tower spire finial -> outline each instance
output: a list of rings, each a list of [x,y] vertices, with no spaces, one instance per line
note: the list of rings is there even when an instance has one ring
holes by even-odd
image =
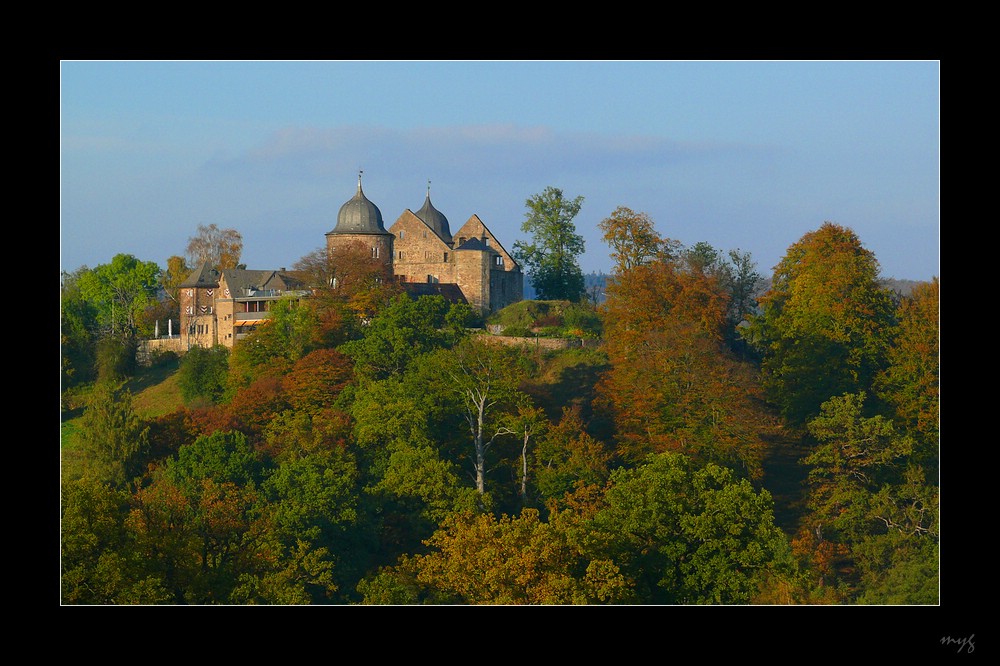
[[[428,179],[427,184],[427,195],[429,199],[429,194],[431,181],[432,180]]]
[[[361,183],[362,179],[363,169],[359,168],[358,183],[359,191],[361,188]]]

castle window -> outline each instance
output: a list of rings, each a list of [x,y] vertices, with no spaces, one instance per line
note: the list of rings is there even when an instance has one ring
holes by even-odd
[[[399,235],[399,239],[402,240],[404,239],[405,232],[404,230],[400,230]]]
[[[495,258],[495,264],[500,267],[503,267],[504,263],[503,261],[503,257],[499,255],[498,254]]]
[[[402,250],[398,251],[398,259],[402,261],[404,257],[403,252]]]
[[[444,252],[443,255],[443,261],[446,262],[448,261],[448,252]]]
[[[372,258],[379,258],[379,246],[375,246],[371,248],[371,254]]]

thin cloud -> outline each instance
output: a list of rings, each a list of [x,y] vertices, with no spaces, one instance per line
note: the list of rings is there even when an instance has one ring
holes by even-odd
[[[387,175],[404,176],[416,165],[424,172],[431,172],[444,176],[472,173],[482,178],[508,177],[521,171],[531,173],[532,177],[554,171],[584,175],[605,172],[609,169],[633,170],[645,167],[663,167],[723,156],[773,153],[775,148],[740,144],[690,143],[649,136],[624,136],[561,132],[542,127],[520,127],[512,125],[484,125],[393,130],[376,127],[341,127],[332,129],[289,127],[274,133],[257,146],[238,156],[213,158],[205,166],[209,170],[250,176],[279,175],[300,178],[312,176],[326,180],[331,173],[353,170],[377,162]]]

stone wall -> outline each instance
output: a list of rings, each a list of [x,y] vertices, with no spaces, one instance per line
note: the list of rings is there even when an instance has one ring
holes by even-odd
[[[589,338],[565,337],[556,338],[550,337],[527,337],[492,335],[484,335],[479,338],[486,342],[491,343],[528,347],[535,349],[548,350],[556,350],[576,348],[593,348],[600,347],[602,343],[601,339]]]
[[[179,335],[174,336],[140,341],[137,350],[137,361],[140,365],[148,367],[151,363],[154,354],[169,352],[173,352],[179,355],[183,355],[186,350],[186,346]]]

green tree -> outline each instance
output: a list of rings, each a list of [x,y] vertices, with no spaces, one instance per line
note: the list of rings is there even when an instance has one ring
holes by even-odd
[[[792,245],[775,269],[770,290],[759,299],[761,313],[751,317],[743,335],[762,356],[762,377],[770,398],[791,423],[801,425],[819,413],[820,405],[833,396],[871,390],[874,378],[885,366],[890,334],[895,324],[891,294],[879,284],[879,265],[873,253],[865,249],[853,230],[827,222]]]
[[[77,280],[81,296],[94,308],[99,336],[112,342],[114,348],[122,351],[125,362],[124,372],[130,373],[134,370],[135,354],[139,337],[150,337],[153,332],[151,324],[143,317],[148,307],[155,302],[159,286],[160,268],[153,262],[141,262],[132,255],[118,254],[113,258],[111,263],[100,265],[91,270],[80,273]]]
[[[531,235],[531,242],[516,241],[513,246],[515,258],[526,267],[533,286],[541,300],[564,300],[579,301],[584,293],[584,279],[576,257],[584,253],[584,240],[577,232],[573,221],[582,206],[583,196],[572,199],[565,198],[562,189],[549,186],[541,193],[533,196],[526,201],[527,214],[520,230]]]
[[[149,427],[136,413],[133,407],[131,392],[122,383],[107,380],[96,383],[82,420],[80,434],[81,443],[88,455],[98,478],[120,488],[134,485],[143,474],[149,450]]]
[[[263,465],[242,434],[235,432],[216,432],[181,447],[176,458],[170,458],[153,473],[151,483],[136,492],[127,525],[133,535],[135,546],[147,563],[147,570],[161,580],[175,602],[199,604],[229,603],[242,578],[273,570],[278,556],[271,539],[272,525],[261,511],[264,501],[260,488],[264,472]]]
[[[96,307],[85,299],[81,291],[78,281],[80,275],[90,269],[84,267],[72,274],[64,272],[61,275],[60,300],[60,334],[62,386],[66,388],[90,381],[93,377],[96,355],[95,343],[97,328],[97,316]]]
[[[357,374],[364,379],[379,380],[402,373],[415,358],[432,350],[448,346],[454,341],[454,335],[446,328],[449,305],[443,297],[438,295],[418,297],[414,299],[405,294],[400,294],[392,299],[388,307],[378,314],[365,328],[361,339],[347,342],[340,349],[354,359]]]
[[[897,429],[892,420],[881,415],[866,417],[864,392],[833,398],[822,405],[821,414],[808,423],[809,432],[818,443],[814,451],[802,461],[809,466],[808,513],[802,525],[812,533],[811,538],[799,535],[800,550],[817,573],[835,578],[854,589],[853,593],[873,604],[884,598],[901,599],[903,590],[892,594],[887,585],[890,580],[905,578],[915,596],[903,603],[936,603],[936,599],[927,602],[927,590],[936,588],[937,572],[919,563],[919,559],[934,552],[938,539],[938,490],[933,480],[926,479],[924,469],[913,459],[914,440]]]
[[[773,502],[767,490],[755,491],[747,479],[738,480],[731,470],[714,464],[698,465],[684,455],[668,453],[651,456],[643,466],[621,469],[612,472],[603,506],[591,521],[596,552],[610,558],[634,584],[639,603],[710,604],[748,604],[771,574],[786,574],[793,567],[786,537],[773,523]]]

